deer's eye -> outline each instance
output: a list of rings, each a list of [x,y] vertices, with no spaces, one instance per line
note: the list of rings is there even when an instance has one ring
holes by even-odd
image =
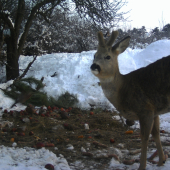
[[[106,57],[104,58],[108,60],[112,57],[108,56]]]

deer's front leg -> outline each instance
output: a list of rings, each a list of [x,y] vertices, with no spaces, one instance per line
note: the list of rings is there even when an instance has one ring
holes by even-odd
[[[140,165],[138,170],[145,170],[146,166],[147,149],[149,138],[149,136],[151,132],[153,124],[153,116],[149,116],[148,115],[144,116],[141,116],[143,117],[139,119],[140,125],[141,137],[142,147],[141,145],[141,150]]]
[[[165,162],[166,161],[163,151],[160,139],[159,125],[160,127],[159,120],[159,116],[156,116],[154,119],[154,123],[153,125],[152,132],[151,132],[154,139],[156,143],[157,150],[159,155],[159,161],[158,166],[162,166]]]

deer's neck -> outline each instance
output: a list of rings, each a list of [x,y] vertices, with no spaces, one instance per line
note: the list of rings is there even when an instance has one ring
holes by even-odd
[[[123,74],[122,76],[118,70],[114,75],[114,76],[108,78],[102,79],[100,79],[101,86],[105,95],[110,102],[117,108],[118,108],[118,94],[121,87],[123,83]]]

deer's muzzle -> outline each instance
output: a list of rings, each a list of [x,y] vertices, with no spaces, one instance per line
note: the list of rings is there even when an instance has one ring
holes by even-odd
[[[91,68],[91,71],[95,74],[101,73],[100,72],[101,70],[100,66],[94,63],[93,63],[90,68]]]

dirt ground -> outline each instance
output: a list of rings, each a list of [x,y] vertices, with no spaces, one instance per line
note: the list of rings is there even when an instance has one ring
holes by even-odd
[[[0,145],[11,146],[13,142],[17,142],[17,147],[25,147],[25,146],[37,148],[45,147],[53,152],[57,155],[62,154],[67,160],[69,164],[73,163],[77,160],[88,161],[88,159],[101,162],[103,166],[109,162],[112,156],[108,156],[106,160],[104,157],[95,157],[94,152],[99,149],[106,149],[110,147],[120,148],[120,143],[124,145],[124,148],[128,150],[137,149],[141,149],[141,144],[139,136],[139,130],[132,131],[134,133],[126,134],[127,131],[131,130],[129,126],[123,124],[119,121],[112,118],[114,116],[118,114],[107,111],[103,111],[100,109],[94,109],[90,111],[85,110],[81,110],[77,108],[70,108],[66,109],[53,107],[42,107],[39,109],[35,109],[33,105],[29,105],[26,110],[18,112],[14,111],[7,112],[5,109],[1,122],[5,122],[0,124],[1,128],[0,139]],[[89,129],[85,129],[85,124],[89,125]],[[105,169],[100,166],[96,169]],[[86,149],[86,151],[82,151],[82,147]],[[8,122],[13,122],[13,125],[12,125]]]

